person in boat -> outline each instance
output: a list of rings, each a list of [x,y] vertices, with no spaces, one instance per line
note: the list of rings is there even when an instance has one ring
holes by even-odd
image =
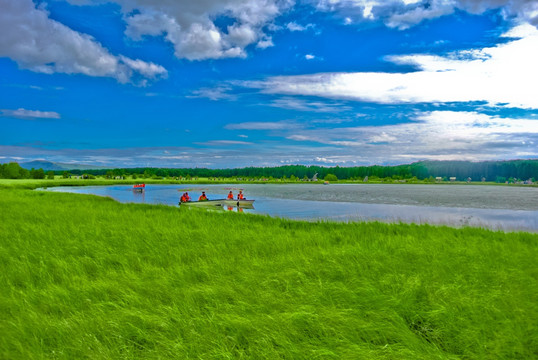
[[[185,198],[186,200],[184,201],[189,202],[191,201],[191,199],[189,195],[188,192],[185,192]]]
[[[237,200],[244,200],[245,198],[243,192],[242,194],[242,190],[241,189],[237,195]]]
[[[232,191],[230,191],[227,197],[227,199],[232,200],[233,200],[234,196]]]
[[[205,191],[203,191],[198,200],[199,201],[208,201],[208,199],[205,193]]]
[[[187,202],[186,195],[186,193],[183,193],[180,199],[180,203],[182,203]]]

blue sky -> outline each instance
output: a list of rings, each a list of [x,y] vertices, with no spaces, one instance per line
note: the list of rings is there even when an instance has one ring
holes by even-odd
[[[522,1],[420,0],[201,0],[197,1],[137,0],[0,0],[0,162],[43,160],[115,167],[204,167],[215,168],[296,164],[332,166],[391,165],[424,160],[486,160],[538,158],[538,2]]]

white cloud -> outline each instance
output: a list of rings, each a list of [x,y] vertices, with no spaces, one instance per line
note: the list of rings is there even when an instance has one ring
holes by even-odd
[[[29,110],[21,108],[15,110],[7,109],[0,109],[0,116],[5,117],[10,117],[22,119],[28,119],[30,120],[35,119],[60,119],[60,114],[56,112],[51,111],[47,111]]]
[[[493,9],[500,9],[505,19],[516,18],[522,22],[528,22],[538,27],[538,1],[518,0],[507,1],[501,0],[486,0],[482,1],[472,0],[349,0],[312,0],[318,10],[339,13],[345,20],[346,24],[362,20],[383,20],[388,26],[402,29],[406,29],[428,19],[437,18],[460,10],[475,14],[480,14]]]
[[[141,40],[145,36],[164,36],[166,40],[173,44],[176,57],[191,60],[216,59],[246,56],[245,48],[253,43],[259,48],[265,48],[273,45],[271,38],[265,31],[277,16],[294,4],[292,0],[214,0],[192,1],[146,0],[114,0],[122,6],[127,25],[126,34],[136,40]],[[233,20],[232,24],[225,29],[220,28],[215,25],[215,19],[225,16]]]
[[[257,48],[265,49],[266,48],[275,46],[274,45],[274,44],[271,37],[266,36],[260,40],[256,45]]]
[[[360,165],[371,164],[398,164],[421,160],[488,160],[538,157],[538,119],[520,119],[486,115],[475,112],[436,111],[415,114],[407,123],[379,126],[356,126],[338,127],[334,124],[320,128],[289,121],[275,122],[254,122],[227,125],[227,129],[269,131],[275,141],[264,141],[263,146],[252,146],[257,144],[245,141],[223,140],[207,141],[203,149],[186,147],[106,149],[53,149],[34,146],[0,146],[0,154],[10,159],[20,157],[28,160],[45,157],[52,161],[64,162],[72,160],[81,163],[101,164],[109,166],[139,166],[146,163],[155,166],[189,167],[194,163],[200,166],[214,167],[255,166],[274,166],[279,163]],[[278,136],[289,141],[278,140]]]
[[[135,40],[143,40],[145,36],[162,36],[173,45],[176,57],[191,60],[220,59],[224,58],[247,57],[246,49],[250,44],[262,49],[274,46],[270,33],[278,28],[273,21],[286,11],[293,7],[295,0],[211,0],[189,1],[151,0],[109,0],[121,5],[127,27],[125,34]],[[384,21],[388,26],[404,29],[417,24],[426,19],[430,19],[452,13],[457,9],[474,13],[481,13],[490,9],[500,9],[506,18],[518,17],[517,19],[538,25],[538,2],[522,0],[505,1],[497,0],[483,1],[461,0],[304,0],[322,11],[340,13],[348,25],[362,19]],[[111,55],[89,36],[75,33],[82,37],[79,42],[87,42],[90,46],[80,46],[79,52],[92,52],[94,55],[87,58],[81,54],[79,62],[95,62],[97,58],[101,59],[101,68],[79,66],[75,72],[71,69],[65,72],[98,73],[94,76],[114,76],[122,81],[130,77],[130,71],[137,70],[132,68],[121,59]],[[291,31],[304,31],[315,26],[311,24],[302,25],[296,22],[289,22],[284,26]],[[100,4],[105,0],[66,0],[75,5]],[[224,28],[215,25],[220,17],[231,19],[232,24]],[[42,72],[50,71],[49,62],[39,62],[40,67],[28,64]],[[0,0],[4,3],[16,3],[16,0]],[[48,19],[48,23],[55,23],[58,28],[64,26]],[[31,4],[30,0],[20,0],[26,5]]]
[[[292,97],[285,97],[276,99],[266,105],[282,108],[301,111],[324,112],[336,112],[347,111],[351,109],[349,106],[344,106],[343,104],[331,102],[331,103],[319,101],[309,101]]]
[[[415,25],[425,20],[432,19],[453,13],[455,9],[453,2],[447,1],[433,1],[430,6],[426,7],[418,6],[410,10],[400,13],[391,14],[386,21],[387,26],[391,27],[395,27],[403,30]]]
[[[480,14],[488,10],[500,8],[505,18],[515,17],[522,22],[527,22],[536,26],[538,26],[538,2],[526,0],[513,0],[509,1],[499,0],[486,0],[482,1],[470,0],[460,0],[456,2],[456,6],[460,9],[476,14]]]
[[[538,97],[535,90],[538,79],[536,68],[538,61],[538,30],[530,25],[522,25],[509,31],[506,36],[525,36],[494,47],[455,52],[444,56],[427,55],[390,56],[386,59],[398,64],[415,66],[417,71],[406,73],[378,73],[368,72],[346,73],[324,73],[294,76],[282,76],[272,77],[262,81],[246,81],[238,84],[248,87],[261,89],[265,93],[292,95],[303,95],[389,104],[459,102],[484,101],[491,105],[500,105],[538,110]]]
[[[56,21],[49,18],[47,12],[42,5],[36,8],[32,0],[0,0],[0,34],[0,57],[8,57],[17,62],[20,68],[43,73],[51,74],[57,72],[71,74],[84,74],[89,76],[112,77],[123,83],[131,81],[135,78],[143,77],[153,79],[166,76],[167,72],[162,66],[121,56],[114,56],[91,36],[77,32]]]
[[[186,98],[207,98],[214,101],[223,100],[235,100],[237,97],[229,92],[232,90],[231,86],[225,85],[218,85],[218,86],[207,88],[202,88],[194,91]]]
[[[306,25],[301,25],[295,22],[291,22],[287,24],[286,23],[286,27],[289,31],[294,32],[302,32],[314,27],[314,25],[310,23]]]
[[[349,153],[355,153],[389,159],[393,162],[405,159],[457,159],[482,160],[504,158],[513,158],[518,154],[526,153],[528,157],[538,156],[538,149],[534,145],[538,137],[538,119],[526,119],[504,118],[472,112],[435,111],[417,114],[413,121],[400,124],[380,126],[365,126],[338,128],[306,129],[295,130],[284,136],[289,140],[316,142],[323,144],[347,148]]]
[[[311,54],[306,54],[305,57],[306,60],[311,60],[315,59],[315,56]]]
[[[133,70],[137,72],[143,76],[150,79],[154,79],[167,77],[167,71],[162,66],[151,63],[146,62],[138,59],[134,60],[126,57],[120,54],[119,58],[123,63]]]
[[[486,160],[524,157],[529,158],[538,157],[538,119],[523,119],[492,116],[475,112],[441,111],[417,113],[408,122],[381,126],[357,126],[339,127],[333,126],[311,127],[307,124],[294,123],[290,126],[286,126],[286,122],[266,123],[254,122],[228,125],[228,129],[243,129],[263,131],[280,130],[271,134],[290,140],[298,144],[290,147],[289,153],[301,154],[303,159],[313,156],[319,156],[341,164],[357,162],[362,164],[367,163],[398,163],[422,160]]]

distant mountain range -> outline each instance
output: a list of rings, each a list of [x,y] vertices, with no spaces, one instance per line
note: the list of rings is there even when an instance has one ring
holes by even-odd
[[[36,169],[42,169],[46,171],[77,170],[92,170],[105,169],[105,167],[94,166],[90,165],[75,164],[57,163],[48,161],[40,160],[36,160],[29,162],[21,163],[19,164],[21,167],[29,170],[33,168]]]

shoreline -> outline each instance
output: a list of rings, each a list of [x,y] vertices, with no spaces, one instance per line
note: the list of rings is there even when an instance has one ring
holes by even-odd
[[[261,184],[244,184],[253,197],[265,201],[256,203],[261,206],[245,210],[249,214],[275,217],[295,221],[305,221],[312,222],[323,221],[341,223],[368,222],[381,222],[389,224],[405,223],[410,224],[438,226],[481,228],[494,231],[538,233],[538,228],[533,220],[538,212],[536,207],[529,208],[528,201],[521,199],[521,191],[515,190],[519,201],[511,208],[503,207],[499,201],[504,201],[502,197],[484,206],[472,202],[463,207],[458,202],[468,191],[457,197],[451,195],[438,198],[436,203],[424,201],[435,198],[436,191],[426,191],[426,186],[419,190],[421,197],[414,196],[415,190],[400,197],[401,190],[389,190],[392,184],[364,184],[372,190],[378,186],[385,186],[385,190],[374,190],[374,194],[381,194],[386,198],[366,197],[361,199],[361,195],[348,199],[346,194],[357,194],[353,188],[342,193],[334,186],[326,198],[288,197],[295,190],[300,191],[303,185],[289,184],[279,184],[291,186],[281,192],[276,188],[270,189]],[[175,190],[179,191],[190,184],[156,184],[145,197],[135,196],[124,191],[129,190],[129,185],[124,184],[104,185],[107,190],[101,190],[97,187],[92,186],[93,190],[80,190],[58,187],[56,189],[42,188],[38,190],[66,193],[89,194],[104,197],[110,197],[120,203],[137,203],[166,205],[173,207],[178,206],[175,200],[169,201],[175,194]],[[213,193],[215,198],[223,196],[220,184],[212,184],[199,189]],[[355,184],[342,184],[343,187],[350,186],[361,187]],[[505,190],[504,199],[512,192]],[[304,195],[311,194],[311,190],[305,190]],[[387,202],[387,196],[395,200]],[[191,187],[188,191],[197,191]],[[319,187],[312,185],[310,189]],[[444,190],[442,194],[450,194]],[[291,211],[283,210],[290,207]],[[365,193],[369,192],[365,187]]]

